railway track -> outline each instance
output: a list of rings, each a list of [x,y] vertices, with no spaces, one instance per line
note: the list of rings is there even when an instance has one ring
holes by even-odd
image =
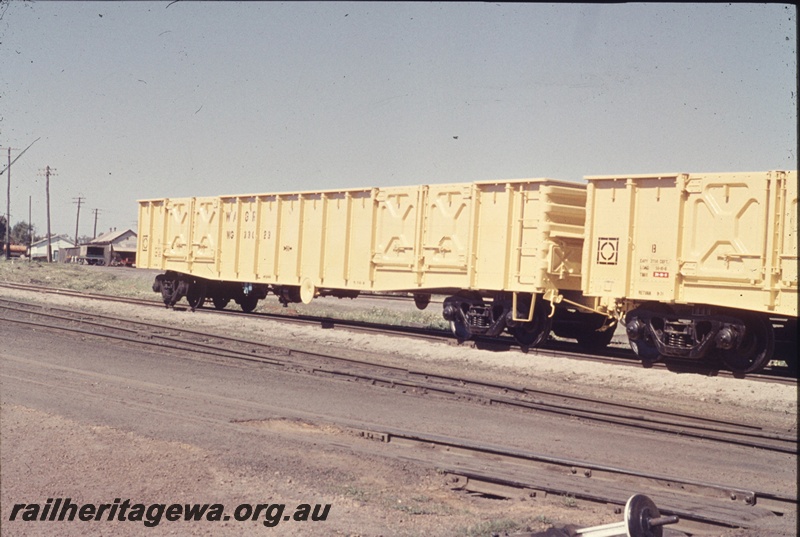
[[[336,327],[354,331],[387,335],[395,335],[449,344],[496,350],[515,350],[519,352],[527,352],[512,337],[482,338],[461,342],[455,340],[449,331],[409,326],[390,325],[303,315],[293,315],[270,312],[260,312],[246,313],[234,310],[219,310],[201,308],[196,311],[202,314],[225,314],[262,317],[279,320],[283,322],[309,326],[318,326],[327,329]],[[640,361],[629,348],[611,347],[590,353],[571,342],[550,340],[543,346],[536,349],[537,353],[555,357],[562,357],[628,367],[642,367]],[[152,300],[113,296],[66,289],[14,283],[1,283],[0,288],[5,288],[120,303],[163,308],[163,301]],[[786,367],[770,366],[763,373],[745,375],[747,379],[763,382],[771,382],[792,385],[797,385],[797,377]],[[725,370],[713,370],[688,364],[683,366],[677,371],[733,378],[734,374]],[[361,295],[365,298],[371,297],[383,300],[411,300],[406,297],[374,293]],[[668,366],[661,362],[651,365],[655,369],[673,369],[673,365]]]
[[[385,429],[380,431],[359,431],[365,438],[406,447],[410,453],[409,458],[424,450],[428,459],[431,452],[439,456],[438,469],[450,475],[453,488],[492,497],[509,498],[525,495],[533,498],[552,496],[565,497],[579,501],[610,504],[621,508],[632,491],[642,491],[654,500],[662,514],[679,516],[681,522],[675,529],[694,534],[718,533],[722,527],[747,527],[760,518],[796,514],[796,497],[693,480],[677,479],[663,474],[633,471],[619,467],[593,464],[589,462],[546,456],[522,450],[513,450],[492,444],[469,442],[456,438]],[[487,458],[491,463],[487,471]]]
[[[111,316],[0,299],[0,310],[5,321],[25,324],[42,329],[57,329],[85,335],[231,359],[254,361],[295,371],[388,387],[418,394],[436,396],[530,412],[544,412],[597,423],[645,430],[657,434],[669,434],[792,454],[797,454],[797,435],[766,430],[755,424],[709,419],[702,416],[646,408],[591,398],[532,389],[521,385],[497,384],[463,376],[455,377],[379,364],[371,356],[353,351],[310,350],[306,347],[268,344],[243,339]]]
[[[637,408],[584,398],[574,398],[514,386],[486,383],[475,379],[447,377],[355,360],[330,353],[318,353],[292,347],[268,345],[236,338],[209,334],[109,316],[41,306],[1,299],[0,312],[6,322],[22,323],[37,329],[67,331],[90,337],[107,338],[139,345],[154,345],[169,351],[199,353],[206,358],[243,360],[293,371],[382,386],[417,395],[446,397],[477,404],[503,405],[522,411],[553,412],[589,421],[598,420],[607,425],[643,428],[654,434],[677,434],[702,438],[708,442],[738,443],[757,449],[796,453],[796,438],[771,432],[750,424],[735,424],[688,415]],[[663,514],[674,514],[682,519],[675,528],[693,535],[712,534],[725,527],[745,527],[764,517],[785,515],[796,509],[796,498],[767,491],[690,480],[538,454],[487,443],[468,442],[462,439],[386,428],[360,428],[358,423],[345,423],[356,436],[375,441],[392,449],[393,455],[433,466],[449,476],[452,488],[494,497],[517,497],[521,494],[536,497],[558,496],[579,502],[595,502],[622,507],[632,490],[651,496]]]
[[[651,434],[668,434],[694,437],[708,443],[710,449],[718,442],[789,454],[797,454],[797,437],[750,424],[713,420],[698,416],[637,407],[580,397],[573,397],[517,386],[488,383],[475,379],[450,377],[377,364],[364,357],[360,359],[284,345],[278,346],[111,316],[0,299],[0,313],[6,322],[22,323],[36,329],[67,331],[84,336],[111,339],[138,345],[154,345],[164,350],[201,355],[212,359],[241,360],[300,373],[326,376],[353,382],[364,382],[416,395],[452,398],[472,404],[489,404],[527,412],[546,412],[615,427],[633,427]],[[439,470],[452,476],[452,487],[495,497],[526,495],[561,496],[580,501],[607,503],[621,507],[633,489],[654,499],[662,513],[679,515],[683,523],[677,528],[697,535],[723,527],[746,527],[758,519],[769,516],[781,516],[796,510],[796,497],[717,484],[675,479],[667,476],[593,464],[589,462],[549,457],[490,444],[481,444],[458,439],[383,428],[355,429],[359,436],[403,449],[404,457],[435,464]]]

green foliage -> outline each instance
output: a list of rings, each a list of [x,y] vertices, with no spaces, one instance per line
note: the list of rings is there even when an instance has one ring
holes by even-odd
[[[11,230],[11,242],[14,244],[27,245],[29,241],[34,242],[37,238],[35,235],[35,227],[26,222],[17,222]]]

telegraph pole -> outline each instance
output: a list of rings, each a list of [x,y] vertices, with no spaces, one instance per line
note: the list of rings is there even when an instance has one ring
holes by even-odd
[[[94,210],[93,208],[94,217],[94,221],[93,238],[97,238],[96,232],[98,215],[100,211],[100,209],[96,208]]]
[[[32,227],[31,210],[32,196],[29,195],[29,220],[28,225],[29,223],[28,232],[28,262],[32,261]]]
[[[76,204],[77,202],[77,216],[76,221],[75,242],[77,246],[78,244],[79,222],[80,210],[82,202],[85,198],[79,196],[79,197],[73,199]]]
[[[10,211],[10,202],[11,180],[10,173],[11,175],[11,149],[9,146],[8,151],[8,165],[6,170],[7,172],[7,201],[6,224],[6,260],[10,259],[10,230],[11,226]]]
[[[55,169],[51,169],[48,165],[45,170],[46,184],[46,196],[47,218],[47,240],[48,244],[47,251],[47,261],[52,263],[51,231],[50,206],[49,180],[51,175],[55,176]]]
[[[7,221],[6,234],[6,259],[10,258],[10,188],[10,171],[11,165],[19,159],[34,143],[40,139],[39,137],[30,144],[11,162],[11,147],[8,148],[8,164],[6,168],[0,171],[0,175],[5,172],[8,171],[7,182],[7,210],[6,217]]]

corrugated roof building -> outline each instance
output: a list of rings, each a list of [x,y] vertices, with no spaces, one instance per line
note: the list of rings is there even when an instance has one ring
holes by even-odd
[[[52,256],[51,259],[55,261],[59,259],[59,251],[69,248],[75,247],[75,243],[65,235],[50,236],[51,252]],[[47,255],[48,241],[46,237],[32,243],[29,252],[31,259],[36,260],[47,260]]]
[[[134,266],[137,246],[137,233],[130,229],[119,231],[114,229],[102,234],[88,242],[80,246],[80,262],[89,264],[119,266]]]

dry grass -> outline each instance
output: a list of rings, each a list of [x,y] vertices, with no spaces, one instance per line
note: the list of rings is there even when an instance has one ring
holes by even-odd
[[[10,283],[34,284],[43,286],[127,297],[152,299],[156,297],[151,288],[153,275],[153,271],[139,271],[135,269],[119,267],[103,267],[73,264],[47,263],[17,260],[7,261],[3,259],[0,263],[0,281]]]
[[[71,264],[32,262],[20,260],[7,261],[3,258],[0,262],[0,282],[30,284],[80,291],[141,299],[160,300],[160,296],[152,291],[152,281],[158,271],[117,267],[105,267]],[[425,311],[416,310],[411,299],[406,302],[387,301],[387,307],[375,306],[375,300],[364,298],[354,300],[329,298],[317,299],[308,305],[292,304],[287,308],[281,308],[276,297],[272,294],[260,303],[256,311],[304,315],[336,319],[419,327],[447,329],[448,325],[441,316],[441,306],[432,303]],[[227,308],[239,308],[233,301]]]

